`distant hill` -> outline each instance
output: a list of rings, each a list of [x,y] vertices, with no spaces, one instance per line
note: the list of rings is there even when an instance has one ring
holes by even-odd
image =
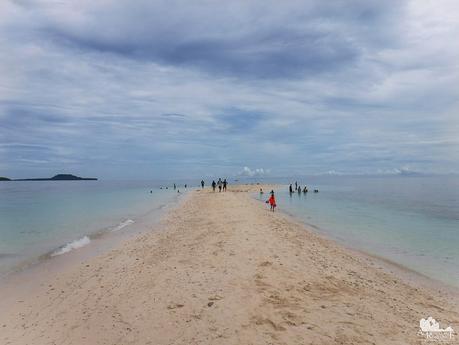
[[[70,174],[59,174],[49,178],[39,178],[19,179],[15,179],[12,181],[70,181],[93,180],[97,180],[97,178],[84,178],[80,177]]]
[[[1,177],[0,175],[0,181],[10,181],[12,180],[6,177]]]
[[[59,174],[54,176],[49,180],[97,180],[97,178],[84,178],[69,174]]]

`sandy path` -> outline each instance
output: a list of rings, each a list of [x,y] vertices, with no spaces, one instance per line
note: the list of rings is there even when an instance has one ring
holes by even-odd
[[[318,237],[279,213],[272,214],[260,203],[251,199],[247,193],[234,191],[225,193],[195,192],[191,202],[187,201],[181,208],[167,216],[163,223],[163,230],[143,235],[104,255],[84,263],[37,289],[36,295],[25,297],[12,308],[0,312],[0,344],[283,344],[419,344],[421,339],[417,336],[419,319],[430,315],[440,320],[442,326],[448,324],[459,326],[459,313],[455,304],[424,288],[411,287],[379,268],[375,260],[358,255],[327,240]]]

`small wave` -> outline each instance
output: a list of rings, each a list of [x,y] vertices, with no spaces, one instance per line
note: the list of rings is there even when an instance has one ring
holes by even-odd
[[[87,245],[91,242],[89,237],[88,236],[84,236],[84,237],[69,243],[68,243],[51,254],[52,257],[64,254],[76,249],[83,247]]]
[[[127,226],[129,226],[129,225],[134,223],[134,221],[130,219],[128,219],[122,222],[112,229],[113,232],[115,232],[120,230]]]

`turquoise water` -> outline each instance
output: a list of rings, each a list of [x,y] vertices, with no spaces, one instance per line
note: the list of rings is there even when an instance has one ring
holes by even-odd
[[[330,177],[326,178],[312,177],[297,180],[301,186],[308,185],[310,192],[290,195],[287,187],[277,193],[277,201],[279,208],[316,227],[317,231],[337,240],[345,245],[377,255],[403,265],[418,272],[451,285],[459,286],[459,178],[454,176],[442,177],[405,177],[372,178]],[[313,188],[318,188],[320,193],[311,193]]]
[[[287,187],[277,193],[278,208],[289,213],[316,227],[317,231],[351,247],[381,256],[431,277],[459,287],[459,177],[401,177],[368,178],[336,177],[313,177],[296,179],[303,186],[306,182],[310,190],[318,187],[319,193],[297,194],[289,195]],[[165,206],[177,201],[177,193],[172,190],[159,189],[157,182],[62,181],[56,182],[35,182],[0,182],[0,276],[20,263],[46,254],[59,255],[85,245],[101,234],[132,231],[139,223],[149,224],[160,216]],[[286,178],[266,182],[287,183]]]
[[[30,181],[26,182],[0,182],[0,276],[22,262],[47,254],[54,256],[60,255],[88,244],[93,238],[113,232],[128,231],[133,228],[146,217],[158,218],[165,206],[177,200],[177,193],[170,189],[159,189],[158,184],[153,182],[109,181]]]

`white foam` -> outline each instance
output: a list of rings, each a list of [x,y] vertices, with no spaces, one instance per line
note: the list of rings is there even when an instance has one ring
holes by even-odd
[[[56,256],[64,254],[76,249],[83,247],[89,244],[90,243],[90,239],[88,236],[84,236],[84,237],[69,243],[68,243],[51,254],[51,256]]]
[[[112,229],[113,232],[118,231],[124,228],[129,225],[134,223],[134,221],[130,219],[128,219],[122,222]]]

